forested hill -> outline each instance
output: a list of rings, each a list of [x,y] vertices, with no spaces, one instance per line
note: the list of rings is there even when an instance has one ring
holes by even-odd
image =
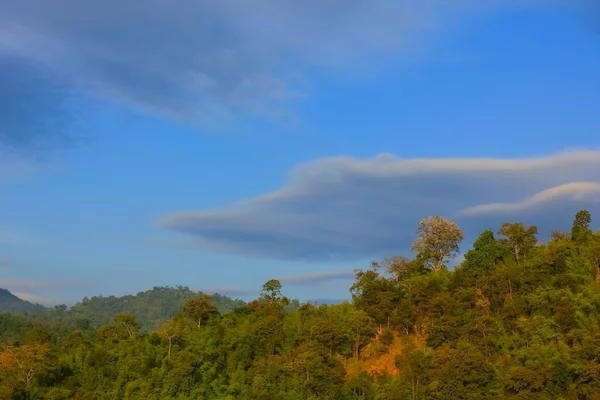
[[[16,296],[9,291],[5,289],[0,288],[0,314],[3,313],[27,314],[32,313],[38,313],[43,311],[44,307],[38,304],[34,304],[30,302],[21,299]]]
[[[112,296],[106,297],[102,296],[86,297],[80,302],[73,305],[69,311],[74,317],[81,319],[86,318],[93,328],[110,322],[115,314],[126,313],[134,315],[137,321],[144,330],[156,328],[163,321],[173,317],[187,300],[205,294],[201,292],[196,292],[187,287],[178,286],[176,287],[158,287],[132,295],[127,295],[119,297]],[[227,313],[238,307],[244,306],[245,302],[217,294],[211,297],[214,305],[220,313]]]
[[[409,400],[515,400],[519,399],[564,400],[600,400],[600,231],[592,232],[590,214],[584,210],[577,213],[570,232],[554,231],[548,240],[539,240],[537,227],[510,222],[481,233],[455,271],[444,266],[457,254],[464,235],[455,223],[440,217],[427,218],[419,223],[414,244],[415,258],[390,257],[358,271],[351,291],[353,303],[315,306],[309,303],[287,312],[289,303],[278,280],[265,282],[259,298],[224,315],[217,311],[210,296],[200,295],[185,301],[178,314],[149,332],[142,332],[135,316],[125,313],[116,314],[110,322],[91,332],[47,324],[8,315],[0,315],[0,399],[145,399],[160,400],[193,399],[218,400],[251,399],[276,400]]]
[[[176,287],[158,287],[132,295],[118,296],[97,296],[86,298],[69,308],[63,305],[50,308],[32,304],[20,299],[4,289],[0,289],[0,313],[7,312],[18,314],[25,314],[38,317],[50,323],[60,323],[84,330],[97,328],[102,325],[109,323],[116,314],[125,313],[134,315],[143,331],[147,331],[157,327],[161,322],[174,316],[180,309],[183,303],[204,293],[194,291],[187,287],[178,286]],[[235,300],[225,296],[215,294],[212,298],[213,303],[219,312],[227,313],[246,304],[241,300]]]

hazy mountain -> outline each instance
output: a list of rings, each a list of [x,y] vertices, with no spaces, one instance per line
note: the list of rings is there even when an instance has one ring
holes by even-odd
[[[32,303],[21,299],[10,292],[9,290],[0,288],[0,313],[26,314],[43,312],[46,308],[41,305]]]

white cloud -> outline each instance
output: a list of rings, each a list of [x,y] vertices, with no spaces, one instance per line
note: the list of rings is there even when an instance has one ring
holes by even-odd
[[[540,192],[516,202],[496,203],[484,204],[471,207],[461,211],[461,214],[468,215],[475,215],[499,213],[512,213],[531,209],[535,207],[541,207],[545,204],[554,201],[559,201],[564,199],[592,203],[600,202],[600,183],[594,182],[574,182],[557,186]]]
[[[293,170],[286,185],[272,192],[220,209],[175,212],[161,219],[162,226],[193,238],[197,246],[211,250],[282,259],[326,260],[377,257],[408,252],[419,219],[432,215],[440,215],[456,220],[466,232],[467,242],[486,228],[497,228],[505,220],[517,220],[538,225],[542,232],[570,224],[575,213],[582,208],[600,212],[599,204],[594,196],[600,183],[600,151],[578,150],[548,156],[514,159],[477,158],[467,159],[404,159],[387,154],[368,159],[336,157],[315,160],[299,166]]]

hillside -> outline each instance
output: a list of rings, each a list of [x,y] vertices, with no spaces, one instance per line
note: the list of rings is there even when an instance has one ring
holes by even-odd
[[[19,298],[6,289],[0,289],[0,313],[27,314],[37,313],[41,312],[46,309],[38,304],[34,304]]]
[[[73,318],[80,320],[87,319],[91,327],[96,328],[101,325],[109,323],[114,315],[121,313],[133,314],[144,331],[157,328],[160,323],[174,316],[178,312],[185,301],[203,294],[203,292],[196,292],[186,287],[178,286],[176,287],[158,287],[132,295],[102,297],[104,296],[96,296],[89,298],[85,298],[71,307],[68,312]],[[220,313],[227,313],[238,307],[244,306],[245,302],[217,294],[212,296],[213,303]]]
[[[415,258],[390,257],[357,272],[351,291],[353,301],[334,305],[297,304],[289,311],[290,302],[277,279],[264,284],[259,298],[224,315],[216,312],[208,297],[198,295],[186,301],[173,319],[151,321],[157,328],[144,333],[133,316],[119,313],[88,336],[63,324],[45,326],[7,315],[0,318],[0,341],[6,344],[0,350],[0,398],[104,399],[108,398],[170,400],[195,397],[210,400],[256,399],[282,400],[351,399],[376,400],[431,399],[448,400],[587,399],[600,400],[600,231],[592,232],[590,215],[584,209],[577,214],[570,232],[554,232],[546,243],[538,240],[537,227],[505,222],[495,234],[491,229],[482,232],[455,271],[445,266],[457,251],[463,233],[455,223],[439,217],[424,218],[417,231]],[[187,289],[156,289],[119,301],[103,298],[87,299],[74,309],[84,309],[84,316],[99,310],[125,311],[124,303],[133,310],[146,303],[158,318],[168,317],[153,307],[153,298],[171,298],[174,305],[189,294]]]
[[[69,308],[63,305],[50,308],[28,302],[20,299],[5,289],[0,289],[0,314],[9,313],[40,318],[50,324],[60,324],[74,328],[86,330],[95,329],[102,325],[109,323],[116,314],[125,313],[134,315],[142,330],[146,331],[156,328],[161,322],[174,316],[178,312],[185,301],[203,294],[202,292],[196,292],[186,287],[180,286],[176,287],[158,287],[132,295],[118,296],[95,296],[91,298],[86,298]],[[245,302],[216,294],[212,298],[213,303],[220,313],[227,313],[238,307],[245,306]]]
[[[5,289],[0,289],[0,314],[7,313],[40,317],[48,323],[58,323],[85,330],[94,329],[111,321],[114,315],[121,313],[133,314],[144,332],[157,328],[163,321],[171,318],[177,314],[185,301],[204,294],[202,291],[196,292],[184,286],[170,287],[164,286],[140,292],[134,295],[114,296],[94,296],[90,298],[86,297],[69,308],[63,305],[52,307],[47,307],[22,300]],[[245,305],[244,301],[217,294],[213,294],[212,302],[221,314],[225,314]],[[331,305],[342,302],[341,300],[320,299],[309,302],[320,305],[325,304]],[[286,308],[290,312],[299,308],[300,302],[294,298]]]

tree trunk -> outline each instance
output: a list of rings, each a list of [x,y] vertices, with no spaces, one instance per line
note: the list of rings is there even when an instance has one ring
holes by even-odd
[[[443,263],[443,258],[438,258],[434,260],[434,268],[433,272],[436,274],[439,272]]]

